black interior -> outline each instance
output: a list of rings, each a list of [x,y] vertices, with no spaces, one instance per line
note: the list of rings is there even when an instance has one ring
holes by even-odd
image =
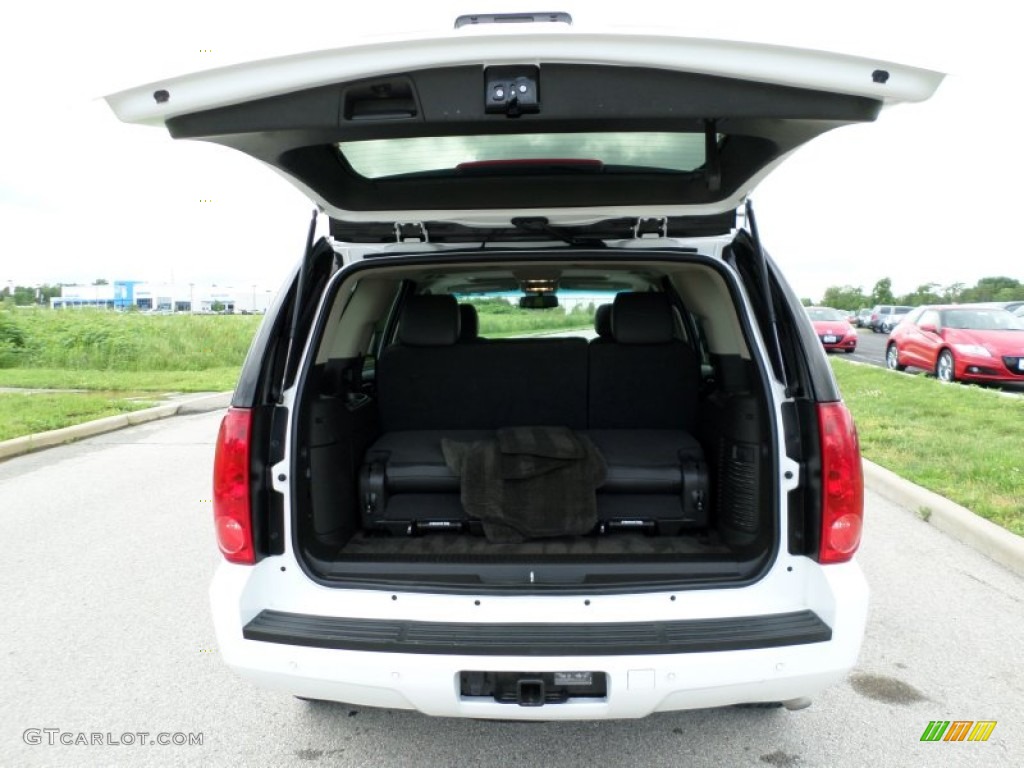
[[[624,583],[646,577],[658,581],[686,578],[747,578],[765,562],[777,538],[772,525],[770,428],[753,366],[734,357],[715,361],[716,381],[710,390],[701,369],[699,351],[678,337],[671,313],[679,299],[663,292],[618,294],[609,316],[597,318],[606,335],[589,342],[581,338],[484,340],[462,333],[466,312],[451,295],[413,294],[403,299],[395,335],[384,343],[371,380],[359,375],[363,360],[334,361],[309,371],[298,429],[299,465],[296,506],[299,549],[320,578],[462,582],[534,580],[533,566],[548,567],[552,582]],[[460,479],[445,462],[440,440],[489,440],[503,426],[562,425],[593,442],[607,463],[607,478],[597,492],[598,526],[586,535],[500,543],[489,540],[460,504]]]
[[[489,69],[484,66],[449,67],[392,74],[356,82],[345,82],[171,118],[166,123],[172,137],[210,139],[250,154],[300,180],[333,206],[349,211],[517,208],[659,204],[707,204],[727,199],[761,168],[821,133],[843,125],[875,120],[882,103],[875,99],[689,73],[631,67],[544,63],[537,68],[540,99],[536,111],[515,114],[488,111],[485,96]],[[539,165],[529,169],[495,166],[445,174],[431,173],[368,180],[354,171],[337,150],[337,142],[425,136],[499,134],[526,132],[653,131],[705,133],[711,123],[720,139],[708,166],[691,173],[627,167],[555,167]]]

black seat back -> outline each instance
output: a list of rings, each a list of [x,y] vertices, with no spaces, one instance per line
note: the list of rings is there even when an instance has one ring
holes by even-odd
[[[689,345],[675,338],[671,306],[666,296],[659,293],[620,293],[614,300],[611,317],[613,343],[589,344],[589,385],[588,422],[591,429],[677,429],[690,430],[695,426],[700,375],[697,357]]]
[[[398,342],[384,350],[377,365],[377,386],[382,430],[389,431],[432,429],[493,429],[510,426],[566,426],[578,429],[586,428],[587,364],[587,343],[580,338],[492,340],[485,344],[459,344],[460,310],[453,296],[418,296],[408,299],[399,320]]]

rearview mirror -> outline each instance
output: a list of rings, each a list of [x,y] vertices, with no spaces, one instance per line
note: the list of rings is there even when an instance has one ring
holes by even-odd
[[[923,332],[933,333],[937,333],[937,327],[933,324],[923,324],[919,326],[920,330]]]
[[[555,308],[559,306],[558,296],[553,293],[539,293],[537,294],[528,294],[521,297],[519,301],[519,307],[525,309],[544,309]]]

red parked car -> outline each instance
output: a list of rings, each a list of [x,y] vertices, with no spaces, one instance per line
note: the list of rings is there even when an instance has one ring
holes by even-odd
[[[916,309],[892,331],[886,353],[887,368],[900,371],[910,366],[934,372],[941,381],[969,380],[999,382],[1024,382],[1024,321],[1005,309],[963,306],[925,306]]]
[[[806,312],[812,323],[816,332],[826,351],[837,350],[842,350],[848,353],[854,352],[857,345],[857,331],[851,324],[846,313],[830,307],[807,307]]]

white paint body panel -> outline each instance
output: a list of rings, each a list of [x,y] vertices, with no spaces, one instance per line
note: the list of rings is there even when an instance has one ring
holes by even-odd
[[[517,34],[505,27],[495,34],[453,35],[431,38],[401,39],[264,60],[175,77],[122,91],[105,98],[121,121],[161,126],[171,117],[344,81],[431,67],[544,63],[587,63],[603,65],[658,68],[869,97],[888,104],[922,101],[930,97],[944,77],[932,71],[848,55],[750,43],[624,33],[587,33],[568,31],[544,34],[534,30]],[[872,74],[877,68],[890,73],[885,84],[873,83]],[[153,92],[165,89],[171,97],[163,104],[154,101]]]
[[[324,588],[308,580],[290,555],[265,559],[255,567],[221,564],[211,585],[211,596],[218,646],[224,661],[241,675],[260,685],[309,698],[341,701],[357,705],[417,710],[428,715],[533,720],[563,720],[643,717],[654,712],[811,697],[843,679],[856,662],[866,623],[868,598],[866,582],[857,562],[823,567],[803,557],[782,557],[764,580],[740,589],[588,597],[589,607],[580,596],[535,596],[439,595]],[[242,638],[242,627],[264,607],[327,616],[408,620],[494,623],[671,621],[680,619],[748,616],[811,609],[833,627],[830,642],[777,648],[688,654],[538,657],[429,655],[333,650],[252,641]],[[528,707],[459,697],[458,673],[467,670],[534,672],[581,670],[605,672],[609,676],[607,698]]]

